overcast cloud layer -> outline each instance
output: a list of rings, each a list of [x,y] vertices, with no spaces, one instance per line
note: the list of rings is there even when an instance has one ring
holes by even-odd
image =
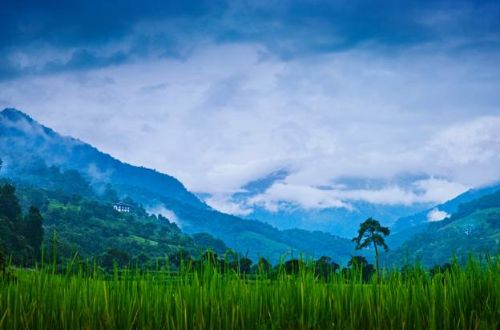
[[[241,1],[158,5],[145,1],[140,10],[122,4],[108,7],[92,1],[74,6],[52,1],[44,6],[14,2],[6,6],[0,25],[0,107],[16,107],[63,134],[75,136],[127,162],[152,167],[178,177],[192,191],[209,194],[208,202],[214,207],[237,214],[247,214],[257,204],[274,211],[283,200],[307,208],[350,207],[349,201],[365,201],[381,204],[407,204],[445,201],[471,187],[500,180],[500,7],[496,2],[437,2],[432,5],[371,5],[367,2],[278,1],[248,2]],[[288,174],[264,190],[237,204],[231,197],[249,183],[281,169]],[[345,178],[361,178],[367,184],[347,185]],[[401,182],[401,176],[415,177],[409,182]]]

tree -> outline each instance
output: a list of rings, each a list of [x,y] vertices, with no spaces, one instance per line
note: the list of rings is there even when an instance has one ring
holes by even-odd
[[[130,264],[130,256],[124,251],[119,249],[113,248],[109,248],[106,253],[102,256],[101,261],[102,266],[106,268],[108,270],[112,270],[115,264],[120,268],[127,266]]]
[[[344,269],[343,272],[345,272],[349,274],[349,270],[353,270],[355,275],[356,274],[362,274],[362,280],[366,282],[368,282],[372,275],[374,271],[374,269],[373,265],[369,264],[365,257],[361,256],[352,256],[347,265],[349,269]]]
[[[356,243],[356,250],[367,248],[372,245],[373,245],[375,251],[376,269],[377,275],[380,276],[379,269],[379,252],[378,247],[383,247],[385,251],[388,251],[388,247],[385,242],[384,237],[390,234],[389,228],[381,226],[381,224],[376,220],[370,217],[361,224],[358,232],[358,236],[351,240]]]
[[[302,268],[303,269],[305,267],[305,263],[303,261],[296,259],[292,259],[287,261],[284,263],[284,269],[287,275],[288,274],[298,274]]]
[[[266,258],[260,257],[259,257],[258,264],[257,262],[258,271],[265,273],[269,273],[271,269],[271,264]]]
[[[33,249],[35,253],[35,258],[38,260],[40,256],[41,246],[43,240],[43,236],[44,232],[42,225],[43,219],[38,209],[32,206],[29,209],[25,222],[24,235]]]
[[[20,221],[22,218],[21,208],[18,200],[15,194],[15,188],[11,185],[7,184],[0,187],[0,242],[3,246],[6,254],[10,254],[13,252],[20,252],[16,250],[19,246],[19,235]]]
[[[181,249],[170,256],[169,255],[169,259],[174,267],[178,268],[182,265],[188,265],[191,258],[190,254],[186,251]]]
[[[245,274],[249,273],[251,268],[252,262],[252,260],[246,257],[241,257],[239,261],[239,270],[241,274]]]
[[[14,223],[18,223],[19,219],[21,219],[22,213],[20,204],[16,195],[16,191],[15,187],[9,184],[4,184],[6,185],[0,186],[0,217],[4,217]]]
[[[2,247],[0,245],[0,275],[4,275],[5,274],[6,264],[6,257],[4,252],[3,251]]]
[[[321,256],[315,263],[315,275],[323,279],[327,279],[341,267],[337,263],[333,262],[331,258],[327,256]]]

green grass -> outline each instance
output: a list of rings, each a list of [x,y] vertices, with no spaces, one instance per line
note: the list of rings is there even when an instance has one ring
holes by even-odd
[[[207,267],[201,272],[184,271],[178,274],[165,270],[146,272],[123,270],[107,276],[96,271],[84,275],[82,271],[56,275],[49,270],[12,270],[11,276],[0,279],[0,329],[235,329],[325,329],[329,328],[344,329],[498,329],[500,325],[500,260],[492,259],[487,262],[472,260],[463,267],[454,265],[451,271],[433,276],[419,268],[403,273],[398,271],[386,272],[381,280],[363,284],[354,276],[336,274],[327,281],[316,278],[313,272],[304,269],[297,275],[284,274],[243,276],[235,273],[222,273]]]

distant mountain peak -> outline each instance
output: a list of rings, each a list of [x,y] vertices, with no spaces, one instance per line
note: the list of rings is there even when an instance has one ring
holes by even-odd
[[[30,122],[33,122],[33,120],[30,116],[23,112],[14,108],[6,108],[0,112],[0,116],[9,120],[12,121],[26,120]]]

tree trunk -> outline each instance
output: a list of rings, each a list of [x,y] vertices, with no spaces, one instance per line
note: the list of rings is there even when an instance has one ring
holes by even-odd
[[[377,278],[379,281],[380,276],[379,271],[379,255],[377,246],[374,242],[375,253],[376,263],[376,268]]]

